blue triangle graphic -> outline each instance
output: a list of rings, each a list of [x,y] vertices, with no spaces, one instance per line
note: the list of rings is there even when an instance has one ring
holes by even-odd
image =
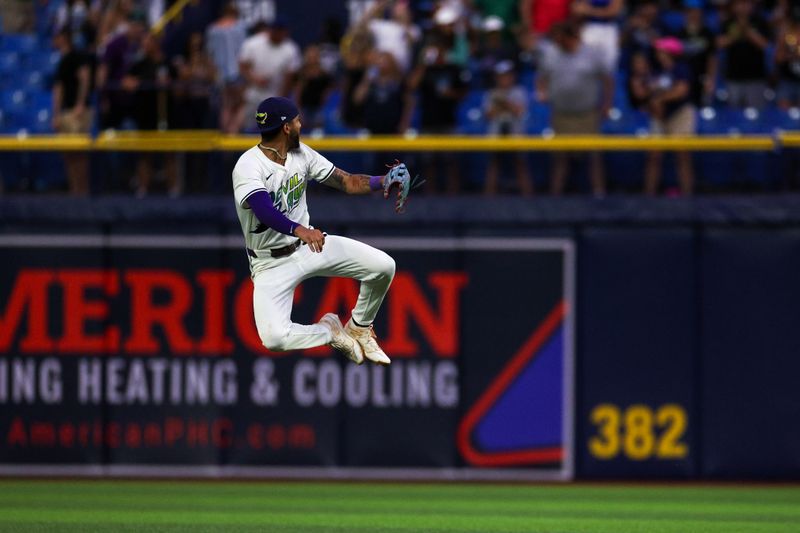
[[[485,415],[478,424],[475,433],[475,441],[481,451],[486,453],[562,445],[563,435],[562,427],[563,411],[563,362],[564,334],[563,325],[556,329],[551,337],[529,361],[516,378]]]

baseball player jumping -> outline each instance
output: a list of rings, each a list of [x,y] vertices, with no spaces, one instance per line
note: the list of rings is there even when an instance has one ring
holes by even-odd
[[[286,351],[330,345],[359,365],[366,359],[383,366],[392,362],[376,342],[372,323],[392,281],[395,271],[395,261],[384,252],[352,239],[329,235],[310,225],[305,193],[308,180],[314,180],[350,194],[364,194],[381,190],[387,199],[393,187],[398,187],[396,210],[402,212],[409,191],[417,185],[403,164],[394,165],[385,176],[351,174],[336,167],[322,155],[300,142],[301,122],[298,109],[290,99],[274,97],[262,101],[255,115],[262,138],[260,143],[247,151],[239,158],[232,174],[237,213],[243,230],[254,288],[254,315],[259,337],[269,350]],[[315,276],[336,276],[353,278],[361,282],[358,300],[345,327],[335,313],[327,313],[317,324],[305,325],[292,322],[290,317],[295,287],[302,281]]]

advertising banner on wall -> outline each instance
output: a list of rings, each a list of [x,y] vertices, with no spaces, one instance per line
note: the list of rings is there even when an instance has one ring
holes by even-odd
[[[252,317],[252,287],[240,238],[226,236],[100,235],[51,236],[5,235],[0,238],[0,464],[0,473],[69,473],[271,475],[437,477],[447,476],[564,479],[572,476],[573,247],[563,239],[371,238],[366,241],[394,256],[399,269],[375,325],[381,345],[393,360],[390,367],[351,364],[327,347],[288,353],[269,352],[262,346]],[[319,277],[300,284],[294,295],[293,320],[309,324],[331,310],[346,320],[358,294],[357,281]]]

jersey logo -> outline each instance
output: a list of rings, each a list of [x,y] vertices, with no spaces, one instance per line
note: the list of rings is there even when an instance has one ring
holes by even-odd
[[[306,185],[305,179],[298,174],[300,173],[295,173],[288,181],[281,185],[275,193],[271,193],[275,207],[285,213],[292,212],[297,206],[305,193]]]

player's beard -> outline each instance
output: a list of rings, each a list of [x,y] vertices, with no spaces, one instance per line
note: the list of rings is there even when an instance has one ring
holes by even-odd
[[[288,150],[297,150],[300,146],[300,131],[290,131],[288,138]]]

